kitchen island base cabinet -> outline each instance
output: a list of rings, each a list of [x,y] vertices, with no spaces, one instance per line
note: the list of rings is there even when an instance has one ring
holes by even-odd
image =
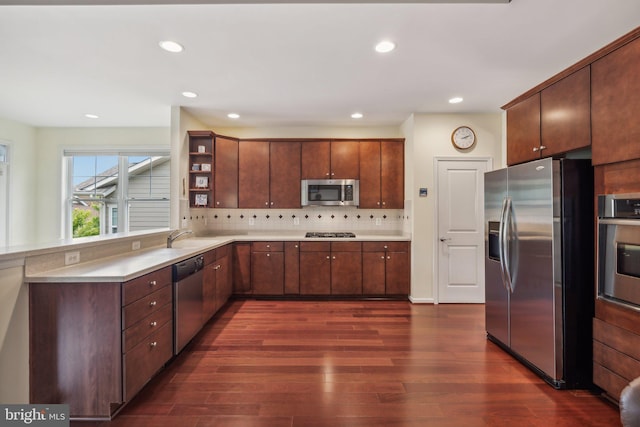
[[[30,283],[29,294],[30,338],[30,404],[69,404],[71,419],[109,419],[122,405],[128,401],[171,359],[173,352],[172,287],[171,268],[167,267],[124,283]]]

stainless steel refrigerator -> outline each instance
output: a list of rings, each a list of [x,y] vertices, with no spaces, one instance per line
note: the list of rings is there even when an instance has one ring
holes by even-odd
[[[589,160],[566,159],[554,160],[548,158],[485,173],[485,248],[486,328],[488,338],[529,367],[556,388],[590,388],[592,381],[592,320],[594,308],[594,247],[593,170]]]

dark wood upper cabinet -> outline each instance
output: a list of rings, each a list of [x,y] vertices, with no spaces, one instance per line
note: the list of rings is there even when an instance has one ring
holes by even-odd
[[[540,93],[536,93],[528,98],[514,105],[507,110],[507,164],[512,165],[540,158],[541,133],[540,126],[541,122],[540,107]]]
[[[302,144],[301,159],[301,179],[330,179],[330,158],[331,145],[330,141],[307,141]]]
[[[381,141],[381,207],[385,209],[404,209],[404,141]]]
[[[238,194],[238,208],[268,208],[270,199],[269,184],[270,173],[269,169],[270,153],[270,143],[267,141],[251,141],[241,140],[239,144]]]
[[[214,207],[219,208],[238,208],[238,140],[216,135],[215,142],[215,169],[214,173],[215,177],[215,202]]]
[[[381,145],[380,141],[375,140],[373,141],[360,141],[359,146],[359,160],[361,168],[360,175],[360,181],[359,208],[380,208],[381,204]]]
[[[331,166],[330,179],[359,179],[360,168],[359,163],[359,142],[356,140],[347,140],[343,141],[331,141]]]
[[[359,159],[361,167],[360,174],[360,208],[372,208],[403,209],[404,205],[404,141],[385,140],[381,141],[359,141]]]
[[[541,145],[540,154],[542,158],[568,152],[577,149],[587,147],[591,144],[590,80],[590,67],[586,66],[541,91]]]
[[[335,141],[306,141],[302,144],[301,179],[359,179],[359,142],[356,140],[339,140]]]
[[[271,142],[270,149],[270,207],[291,209],[301,207],[301,142]]]
[[[636,38],[591,64],[592,96],[592,161],[594,165],[610,163],[640,158],[640,77],[640,38]]]

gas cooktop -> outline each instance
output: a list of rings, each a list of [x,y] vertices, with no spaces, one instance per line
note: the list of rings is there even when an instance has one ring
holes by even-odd
[[[305,236],[307,238],[354,238],[357,236],[351,232],[307,232]]]

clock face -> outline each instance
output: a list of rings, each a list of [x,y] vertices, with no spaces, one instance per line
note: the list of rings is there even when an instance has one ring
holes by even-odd
[[[475,134],[472,129],[466,126],[459,126],[452,134],[452,142],[456,148],[463,149],[468,149],[472,147],[475,143]]]

